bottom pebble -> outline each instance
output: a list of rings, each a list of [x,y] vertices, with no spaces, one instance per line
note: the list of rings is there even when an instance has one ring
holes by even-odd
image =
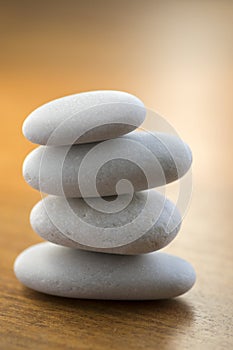
[[[166,299],[178,296],[188,291],[193,285],[195,281],[195,272],[192,266],[187,262],[181,258],[164,253],[157,252],[144,255],[132,256],[119,256],[108,254],[90,252],[59,246],[51,243],[45,242],[30,247],[24,251],[17,257],[14,267],[15,273],[18,279],[26,286],[37,291],[58,296],[74,298],[121,300],[145,300]]]

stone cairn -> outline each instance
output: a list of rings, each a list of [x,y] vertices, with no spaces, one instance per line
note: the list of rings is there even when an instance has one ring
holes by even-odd
[[[157,251],[169,244],[175,237],[179,231],[182,219],[177,207],[163,195],[154,189],[181,178],[190,168],[192,160],[191,150],[179,137],[165,133],[136,130],[144,121],[147,111],[139,99],[125,92],[115,91],[92,91],[68,96],[49,102],[33,111],[24,122],[23,133],[27,139],[40,145],[26,157],[23,167],[23,175],[28,184],[42,193],[48,194],[31,210],[30,221],[33,229],[48,242],[39,243],[25,250],[17,257],[14,267],[17,278],[26,286],[40,292],[64,297],[94,299],[131,300],[165,299],[178,296],[189,290],[195,282],[195,272],[189,263],[178,257]]]

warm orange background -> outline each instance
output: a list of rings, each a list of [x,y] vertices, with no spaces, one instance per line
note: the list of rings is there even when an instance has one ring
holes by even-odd
[[[135,94],[143,100],[147,106],[164,115],[191,146],[194,154],[194,175],[206,185],[215,178],[215,186],[220,187],[228,183],[231,187],[233,173],[231,164],[233,95],[233,1],[224,1],[194,1],[136,1],[132,0],[104,1],[59,1],[1,1],[0,21],[1,37],[1,53],[0,57],[1,79],[0,93],[1,133],[1,181],[4,186],[5,176],[12,176],[12,187],[17,181],[17,189],[20,176],[20,166],[25,155],[33,146],[24,139],[21,133],[21,125],[28,113],[48,100],[72,93],[96,89],[119,89]],[[29,191],[22,181],[20,185],[22,191]]]
[[[143,100],[146,106],[162,114],[176,129],[181,136],[192,147],[194,160],[193,166],[194,182],[193,200],[180,234],[167,250],[186,258],[192,262],[197,272],[198,280],[193,290],[184,297],[194,311],[189,318],[187,329],[171,339],[178,343],[184,344],[201,340],[210,339],[211,330],[217,335],[210,341],[210,349],[216,348],[216,342],[229,345],[227,341],[232,317],[232,250],[233,240],[232,236],[233,218],[232,211],[233,177],[232,151],[233,143],[233,0],[142,0],[54,1],[0,1],[0,22],[1,42],[0,65],[1,72],[0,89],[0,111],[1,119],[0,152],[1,230],[0,243],[4,269],[2,275],[7,283],[21,295],[20,285],[13,276],[12,267],[14,258],[22,249],[41,240],[31,230],[28,219],[30,209],[41,196],[24,183],[21,174],[21,165],[26,154],[35,146],[22,137],[21,126],[26,116],[38,106],[57,97],[78,92],[99,89],[114,89],[127,91],[136,95]]]

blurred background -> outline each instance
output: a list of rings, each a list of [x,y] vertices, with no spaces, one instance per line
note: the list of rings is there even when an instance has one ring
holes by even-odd
[[[25,140],[21,132],[22,122],[30,112],[43,103],[62,96],[89,90],[108,89],[122,90],[134,94],[144,101],[146,106],[164,116],[191,147],[194,159],[193,166],[194,183],[193,200],[190,220],[195,220],[195,229],[199,241],[203,236],[203,230],[212,237],[212,230],[217,228],[231,219],[231,209],[230,202],[233,192],[232,139],[233,116],[233,1],[229,0],[140,0],[100,0],[96,1],[86,0],[28,1],[1,1],[0,18],[1,47],[0,62],[1,78],[0,85],[1,145],[0,149],[1,165],[0,184],[2,207],[9,209],[1,210],[7,231],[22,245],[39,240],[37,236],[32,234],[28,219],[31,207],[40,198],[40,194],[30,188],[23,180],[21,173],[21,165],[26,154],[36,146]],[[12,225],[18,227],[19,232],[12,233]],[[211,218],[215,212],[215,224]],[[218,249],[225,249],[221,243]],[[193,225],[187,229],[194,230]]]
[[[194,155],[194,175],[206,189],[211,178],[214,187],[232,186],[231,150],[233,141],[231,137],[233,122],[233,2],[229,0],[169,0],[104,0],[92,1],[88,0],[22,1],[1,0],[0,22],[1,42],[0,67],[1,71],[0,91],[1,135],[1,186],[3,191],[14,191],[15,187],[24,193],[31,191],[22,181],[20,166],[24,157],[34,146],[25,140],[21,133],[21,126],[24,119],[33,109],[50,100],[65,95],[84,91],[100,89],[112,89],[123,90],[136,95],[143,100],[146,106],[165,116],[192,148]],[[10,188],[5,186],[5,179],[11,177]]]
[[[233,218],[232,213],[233,178],[232,150],[233,146],[233,0],[91,0],[22,1],[0,0],[0,38],[1,42],[0,63],[0,114],[1,118],[0,137],[0,191],[1,225],[0,248],[3,285],[8,285],[10,295],[14,292],[18,295],[22,294],[20,287],[13,274],[12,267],[15,257],[22,249],[41,240],[32,230],[29,223],[29,214],[32,207],[40,198],[40,194],[28,186],[23,180],[21,173],[22,162],[28,152],[37,146],[24,139],[21,130],[22,122],[32,110],[48,101],[66,95],[90,90],[109,89],[122,90],[134,94],[144,101],[146,106],[164,116],[191,147],[194,159],[193,166],[194,186],[192,202],[178,237],[166,250],[186,258],[195,266],[198,278],[194,289],[184,297],[192,309],[191,313],[178,327],[185,324],[186,330],[179,333],[177,343],[182,340],[195,345],[201,339],[205,339],[212,330],[215,334],[211,341],[224,347],[225,336],[232,321],[232,300],[229,292],[232,288],[232,241]],[[14,309],[10,303],[4,302],[8,310],[13,310],[10,319],[14,317]],[[25,293],[23,303],[36,297]],[[152,333],[147,337],[153,342]],[[22,334],[26,330],[22,324]],[[58,336],[56,327],[54,335]]]
[[[229,220],[231,208],[227,200],[232,198],[233,176],[232,156],[233,100],[233,1],[229,0],[193,0],[119,0],[77,1],[73,0],[41,1],[1,1],[0,21],[1,43],[0,66],[1,71],[0,92],[1,137],[0,141],[2,206],[9,207],[7,220],[12,220],[12,209],[16,216],[20,207],[24,209],[14,223],[20,223],[28,233],[28,239],[39,239],[31,234],[28,221],[29,209],[41,196],[24,183],[21,173],[21,167],[24,157],[36,146],[25,140],[21,132],[22,122],[32,110],[50,100],[66,95],[95,89],[113,89],[126,91],[136,95],[143,100],[146,106],[164,116],[175,128],[180,135],[192,148],[194,160],[193,165],[194,183],[193,202],[202,217],[208,219],[213,213],[210,203],[218,213],[218,220]],[[22,232],[18,232],[24,242]],[[203,222],[198,229],[203,229]],[[221,212],[225,219],[220,217]]]

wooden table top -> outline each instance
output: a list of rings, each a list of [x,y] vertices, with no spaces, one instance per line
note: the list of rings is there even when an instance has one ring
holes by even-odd
[[[173,243],[164,250],[178,255],[190,261],[196,269],[197,281],[192,290],[185,295],[174,300],[135,302],[75,300],[43,295],[23,287],[15,278],[12,268],[15,257],[27,246],[41,241],[32,231],[28,222],[28,217],[31,206],[39,199],[39,194],[29,190],[9,196],[5,193],[1,198],[1,231],[0,242],[1,264],[0,305],[0,349],[13,349],[153,349],[157,348],[164,349],[230,349],[233,343],[232,330],[232,311],[233,299],[232,290],[233,282],[232,243],[232,226],[231,197],[215,191],[211,194],[203,191],[201,195],[194,195],[192,205],[188,215],[185,220],[181,232]]]
[[[42,0],[38,2],[16,1],[2,2],[0,11],[1,51],[0,113],[1,117],[0,140],[0,224],[0,350],[23,349],[37,350],[54,349],[102,350],[117,349],[135,350],[170,349],[233,349],[233,343],[233,233],[232,197],[233,193],[232,137],[233,121],[232,93],[233,89],[233,49],[232,44],[233,22],[233,1],[226,1],[130,1],[114,1],[82,2],[71,0],[54,3]],[[24,157],[34,146],[24,139],[21,133],[22,122],[29,112],[46,101],[72,93],[96,89],[115,89],[128,91],[140,97],[146,105],[164,115],[190,145],[194,156],[193,168],[194,180],[192,201],[178,236],[164,251],[177,255],[191,262],[197,272],[197,280],[193,289],[175,300],[135,302],[75,300],[43,295],[23,287],[14,276],[13,265],[16,256],[25,248],[42,240],[32,230],[29,224],[29,214],[32,207],[40,198],[40,194],[31,189],[22,179],[21,168]]]

